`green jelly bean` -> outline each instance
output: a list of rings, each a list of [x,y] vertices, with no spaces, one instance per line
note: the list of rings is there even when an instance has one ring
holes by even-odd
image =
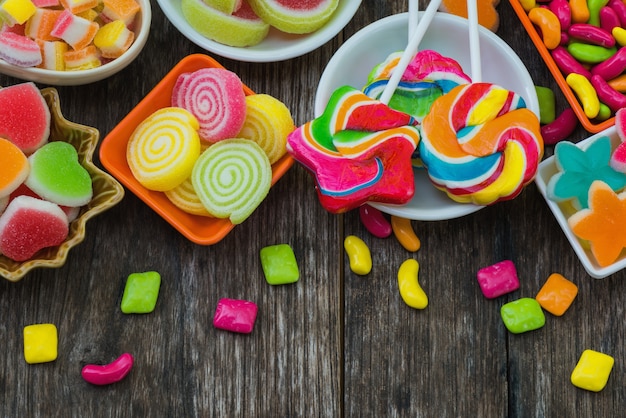
[[[160,273],[153,271],[139,273],[133,273],[128,276],[123,295],[121,305],[122,312],[126,314],[135,313],[140,314],[152,312],[156,306],[161,280]]]
[[[262,248],[260,252],[261,262],[265,277],[267,282],[272,285],[277,285],[293,283],[299,280],[299,268],[292,248],[287,244],[279,244]]]
[[[607,60],[617,52],[617,48],[615,46],[610,48],[578,42],[570,42],[567,48],[568,52],[576,59],[579,61],[592,64],[596,64]]]
[[[600,103],[599,112],[595,119],[602,121],[608,120],[613,114],[612,110],[605,104],[604,103]]]
[[[600,21],[599,14],[601,9],[608,4],[608,0],[587,0],[587,3],[589,11],[589,20],[586,22],[596,27],[600,27]]]
[[[506,327],[512,333],[517,334],[538,329],[544,326],[545,322],[545,316],[539,302],[533,298],[522,298],[505,304],[501,308],[501,316]]]
[[[554,93],[552,89],[546,87],[540,86],[535,86],[535,88],[538,98],[540,114],[540,124],[546,124],[550,123],[554,121],[556,117],[556,102]]]

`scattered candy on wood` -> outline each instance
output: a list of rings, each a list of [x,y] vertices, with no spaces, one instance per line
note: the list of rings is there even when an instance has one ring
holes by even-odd
[[[219,300],[213,320],[213,324],[216,328],[238,333],[251,333],[254,327],[258,310],[257,305],[251,301],[237,299],[223,298]]]
[[[365,204],[359,207],[359,215],[362,223],[371,234],[379,238],[386,238],[390,236],[393,231],[390,223],[381,211],[367,204]]]
[[[391,215],[391,224],[394,235],[400,244],[408,251],[415,252],[419,250],[421,246],[421,242],[413,228],[410,219],[398,216]]]
[[[296,258],[292,248],[287,244],[279,244],[268,246],[261,249],[260,253],[260,257],[263,271],[267,282],[272,285],[277,285],[293,283],[297,282],[299,278],[299,270]]]
[[[134,359],[132,355],[128,353],[124,353],[111,363],[103,365],[93,364],[88,364],[83,367],[81,371],[81,375],[86,382],[96,385],[109,385],[120,381],[127,376],[131,370],[134,363]]]
[[[558,273],[553,273],[548,278],[538,293],[535,298],[543,308],[545,310],[556,316],[562,316],[570,307],[578,293],[578,287],[573,283]]]
[[[35,324],[26,326],[23,330],[24,344],[24,356],[25,360],[28,364],[32,364],[50,362],[57,359],[58,351],[58,338],[56,325],[45,323],[43,324]]]
[[[501,308],[501,317],[506,327],[511,333],[518,334],[538,329],[545,325],[545,316],[539,302],[533,298],[522,298],[505,304]]]
[[[366,275],[372,270],[372,260],[370,250],[363,240],[358,237],[353,235],[348,235],[344,241],[344,248],[349,258],[350,269],[356,274],[361,275]]]
[[[416,309],[425,309],[428,304],[428,299],[427,295],[421,286],[418,279],[419,263],[413,259],[408,259],[402,263],[398,271],[398,285],[400,294],[404,302],[409,306]]]
[[[581,355],[578,362],[571,374],[571,381],[574,386],[587,390],[595,392],[601,391],[606,385],[610,376],[614,363],[614,358],[606,354],[590,349],[585,349]]]
[[[133,273],[128,276],[125,287],[121,303],[121,311],[126,314],[144,314],[154,311],[158,297],[161,283],[161,277],[159,273],[155,271],[150,271],[139,273]]]
[[[514,291],[519,288],[519,281],[514,263],[510,260],[504,260],[489,266],[482,268],[477,272],[477,279],[482,292],[485,297],[489,299],[495,298]]]

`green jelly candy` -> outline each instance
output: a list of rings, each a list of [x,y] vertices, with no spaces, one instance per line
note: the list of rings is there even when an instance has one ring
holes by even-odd
[[[501,307],[501,314],[504,324],[510,332],[517,334],[538,329],[544,326],[545,322],[545,317],[541,306],[537,300],[533,298],[522,298],[508,303]]]
[[[298,281],[299,277],[299,271],[296,259],[292,249],[288,244],[279,244],[278,245],[268,246],[261,249],[260,253],[261,263],[267,282],[272,285],[288,284]]]
[[[153,311],[157,301],[161,280],[159,272],[149,271],[151,272],[133,273],[128,276],[122,299],[121,306],[122,312],[127,314],[134,313],[149,313]]]
[[[540,124],[548,124],[554,121],[556,116],[556,112],[555,108],[556,104],[555,97],[553,90],[549,88],[540,86],[535,86],[536,94],[537,92],[540,114]]]

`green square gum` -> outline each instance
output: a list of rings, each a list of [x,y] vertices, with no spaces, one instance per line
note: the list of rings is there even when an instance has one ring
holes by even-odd
[[[522,298],[508,303],[501,307],[501,316],[506,327],[511,333],[518,334],[538,329],[544,326],[545,322],[545,316],[540,304],[533,298]]]
[[[161,282],[160,273],[153,271],[130,274],[127,279],[121,304],[121,309],[123,313],[128,314],[134,313],[138,314],[149,313],[154,310],[157,300]]]
[[[299,277],[299,271],[297,262],[292,248],[287,244],[278,244],[276,245],[268,246],[261,249],[260,254],[261,262],[265,277],[267,282],[272,285],[290,284],[298,281]]]

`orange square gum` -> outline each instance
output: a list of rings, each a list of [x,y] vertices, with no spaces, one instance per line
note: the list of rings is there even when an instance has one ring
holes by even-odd
[[[578,292],[578,287],[573,283],[558,273],[553,273],[548,278],[536,296],[536,299],[542,307],[542,308],[556,316],[562,316],[569,307],[570,307]]]

